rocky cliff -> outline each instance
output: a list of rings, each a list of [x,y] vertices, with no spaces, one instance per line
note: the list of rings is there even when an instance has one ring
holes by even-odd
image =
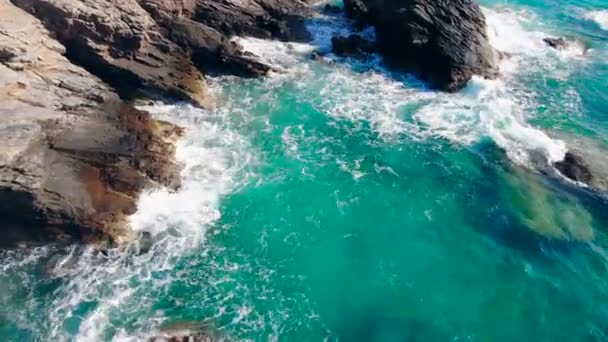
[[[492,78],[497,76],[497,55],[488,42],[485,18],[480,8],[474,0],[344,0],[346,15],[353,19],[359,28],[371,25],[376,29],[377,47],[388,63],[412,72],[424,79],[434,88],[451,92],[461,90],[474,74]]]
[[[10,246],[23,242],[42,242],[52,240],[106,241],[115,242],[130,238],[126,218],[134,212],[138,195],[145,189],[162,186],[176,189],[179,185],[179,169],[174,160],[174,142],[182,133],[181,129],[169,123],[155,120],[146,112],[135,109],[129,101],[142,96],[186,100],[198,105],[207,106],[204,75],[218,72],[249,76],[264,75],[270,68],[254,60],[229,39],[233,33],[288,40],[307,39],[302,19],[308,12],[301,2],[290,0],[174,0],[0,0],[0,164],[0,246]]]

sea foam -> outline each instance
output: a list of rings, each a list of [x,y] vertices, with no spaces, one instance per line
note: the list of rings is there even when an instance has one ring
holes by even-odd
[[[591,20],[595,22],[604,30],[608,30],[608,10],[594,10],[585,13],[584,18]]]
[[[161,189],[145,193],[141,196],[136,214],[131,217],[131,226],[137,232],[149,232],[154,243],[148,253],[139,253],[138,241],[123,248],[112,249],[102,253],[91,247],[73,247],[68,255],[61,258],[50,271],[51,276],[67,281],[56,293],[49,317],[49,338],[60,340],[75,339],[79,341],[105,340],[115,315],[125,312],[151,312],[155,299],[148,296],[149,292],[163,288],[171,283],[171,273],[176,262],[190,251],[202,246],[208,230],[221,216],[219,209],[220,198],[249,179],[246,169],[255,160],[247,142],[238,132],[228,129],[222,120],[227,116],[186,105],[156,105],[141,107],[158,117],[173,122],[185,128],[187,133],[177,146],[177,159],[183,166],[181,189],[174,192]],[[137,323],[138,331],[116,331],[115,340],[142,340],[162,323],[162,317],[139,317]],[[64,322],[66,321],[81,320],[77,336],[72,336],[65,331]],[[97,303],[93,309],[82,316],[82,303]]]
[[[280,87],[285,82],[295,82],[301,91],[311,93],[317,91],[320,96],[311,100],[314,107],[334,118],[369,123],[381,138],[392,139],[406,133],[412,138],[442,137],[464,145],[473,144],[485,138],[490,138],[507,153],[512,160],[520,164],[528,164],[530,152],[542,152],[550,163],[563,159],[566,151],[565,143],[550,137],[541,130],[527,123],[529,117],[519,100],[520,93],[513,81],[518,75],[540,68],[567,78],[569,70],[558,67],[573,58],[580,58],[583,54],[583,49],[575,44],[564,51],[558,51],[550,48],[541,40],[549,35],[542,32],[527,29],[524,24],[536,19],[532,13],[504,8],[484,8],[488,23],[488,34],[492,45],[511,56],[501,62],[501,77],[497,80],[487,80],[475,77],[464,90],[456,94],[446,94],[427,90],[423,84],[408,75],[398,74],[386,69],[377,55],[362,62],[329,55],[327,59],[338,63],[315,67],[303,60],[310,51],[317,50],[327,52],[331,50],[331,36],[348,34],[350,29],[349,22],[340,16],[320,16],[311,22],[308,27],[314,37],[311,44],[288,44],[276,41],[266,41],[250,38],[238,38],[239,44],[282,72],[273,76],[280,82],[267,81],[267,87]],[[373,29],[363,33],[373,38]]]

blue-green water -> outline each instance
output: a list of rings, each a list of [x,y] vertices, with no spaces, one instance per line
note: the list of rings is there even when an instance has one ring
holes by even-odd
[[[603,0],[533,1],[483,1],[493,45],[513,56],[502,64],[503,75],[499,81],[474,80],[461,94],[440,94],[426,90],[415,79],[386,72],[376,60],[361,62],[338,59],[330,65],[308,60],[307,53],[314,48],[326,49],[331,32],[349,30],[341,17],[318,17],[310,22],[316,41],[310,45],[292,45],[248,39],[240,43],[284,71],[263,80],[210,79],[218,110],[205,111],[182,105],[158,105],[146,108],[189,129],[177,155],[184,164],[184,187],[177,193],[156,192],[144,195],[132,223],[135,230],[152,232],[156,243],[149,253],[138,254],[138,244],[104,253],[83,247],[62,251],[49,247],[28,251],[0,251],[0,336],[5,340],[136,340],[161,333],[162,327],[206,324],[207,329],[232,340],[457,341],[604,341],[608,339],[608,204],[602,195],[563,180],[546,169],[546,159],[558,160],[567,148],[582,150],[599,176],[598,188],[607,166],[608,120],[608,28],[602,28],[601,9],[608,9]],[[581,38],[591,50],[575,46],[559,53],[543,45],[541,39],[549,35],[562,35]]]

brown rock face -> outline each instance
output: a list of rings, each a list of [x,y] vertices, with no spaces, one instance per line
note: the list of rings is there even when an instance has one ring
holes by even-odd
[[[0,230],[2,234],[1,245],[9,245],[22,241],[43,241],[51,239],[80,239],[89,240],[112,239],[129,236],[124,218],[134,212],[137,198],[141,190],[154,184],[177,187],[179,183],[179,169],[173,160],[174,151],[173,142],[182,132],[179,128],[167,123],[153,120],[148,113],[137,110],[125,103],[106,85],[83,69],[72,64],[62,55],[65,51],[63,46],[51,39],[41,23],[33,17],[2,0],[0,4],[0,13],[7,16],[0,21],[0,45],[12,53],[0,63],[0,185]]]
[[[298,22],[306,12],[301,2],[284,0],[209,1],[197,0],[11,0],[0,0],[0,246],[13,246],[21,242],[43,242],[51,240],[105,241],[116,242],[131,237],[125,218],[134,213],[138,196],[146,188],[163,186],[173,188],[179,187],[179,169],[174,160],[174,142],[184,132],[170,123],[155,120],[146,112],[138,110],[125,101],[145,95],[175,98],[206,106],[204,73],[219,72],[250,76],[262,75],[269,70],[267,66],[254,61],[231,42],[227,34],[234,33],[289,39],[296,37]]]
[[[200,103],[204,103],[205,85],[202,75],[192,64],[188,56],[174,43],[162,36],[155,22],[143,8],[134,0],[97,1],[93,0],[72,1],[66,0],[14,0],[15,4],[39,18],[45,25],[66,48],[66,57],[93,73],[112,86],[126,99],[139,95],[138,90],[146,90]]]
[[[201,105],[206,105],[203,74],[215,72],[249,76],[265,75],[270,68],[245,55],[240,48],[229,40],[233,34],[289,40],[301,40],[309,37],[304,27],[303,16],[307,14],[305,6],[299,0],[252,0],[244,1],[220,0],[10,0],[16,5],[40,19],[66,49],[66,56],[74,63],[82,66],[111,86],[125,99],[154,94],[185,100]]]

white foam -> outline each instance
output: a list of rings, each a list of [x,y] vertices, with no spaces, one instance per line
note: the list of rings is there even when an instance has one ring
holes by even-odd
[[[216,122],[219,117],[217,113],[205,111],[191,106],[158,105],[144,108],[159,117],[169,120],[185,127],[189,133],[179,142],[176,157],[184,166],[182,173],[182,185],[178,192],[158,191],[146,193],[140,197],[137,213],[131,217],[131,226],[137,231],[148,231],[156,234],[163,231],[168,227],[178,227],[186,232],[190,239],[196,244],[196,238],[205,234],[204,228],[218,219],[220,215],[218,204],[220,197],[228,193],[235,184],[235,175],[253,160],[253,156],[247,151],[246,142],[238,133],[224,128]]]
[[[503,80],[485,80],[475,76],[462,93],[442,96],[439,101],[435,101],[425,106],[415,114],[415,118],[430,128],[430,134],[438,135],[463,144],[472,144],[486,137],[490,138],[499,146],[505,150],[508,155],[514,162],[525,165],[529,163],[529,152],[534,151],[543,153],[550,162],[562,160],[566,152],[566,146],[562,141],[550,138],[546,133],[525,123],[525,114],[522,110],[513,100],[509,88]]]
[[[244,50],[254,54],[262,62],[272,67],[278,71],[284,72],[295,65],[300,62],[303,57],[310,54],[314,50],[314,46],[309,44],[295,43],[287,43],[279,41],[267,40],[250,37],[240,37],[236,36],[231,40],[242,46]]]
[[[608,30],[608,10],[594,10],[585,13],[584,18],[591,20],[595,22],[604,30]]]
[[[226,116],[185,105],[158,105],[143,107],[157,116],[185,127],[187,132],[177,149],[177,158],[184,166],[182,174],[183,186],[176,192],[161,190],[142,194],[137,213],[130,218],[133,230],[150,232],[156,242],[148,253],[139,254],[136,244],[102,253],[90,247],[74,247],[69,254],[61,259],[51,271],[51,275],[66,282],[55,293],[49,316],[49,340],[69,340],[74,338],[65,331],[64,320],[69,319],[82,319],[76,341],[94,341],[103,339],[116,314],[150,312],[155,299],[146,297],[148,293],[171,283],[170,272],[177,261],[191,250],[200,247],[210,226],[220,218],[219,203],[221,197],[248,180],[249,173],[244,170],[253,162],[254,158],[245,139],[227,127]],[[128,333],[119,330],[116,339],[133,340],[129,335],[145,336],[159,324],[159,320],[142,317],[137,323],[140,330]],[[93,310],[79,318],[77,313],[84,303],[97,303]]]
[[[312,100],[314,107],[337,119],[347,119],[356,123],[368,123],[383,139],[391,139],[405,133],[412,137],[440,136],[455,142],[468,145],[486,138],[493,139],[516,163],[527,164],[531,151],[544,153],[548,161],[562,160],[567,148],[562,141],[550,138],[547,134],[527,123],[528,116],[520,103],[521,94],[511,82],[519,73],[541,69],[562,77],[568,77],[571,69],[566,62],[583,55],[583,47],[573,44],[563,52],[550,48],[542,40],[549,36],[541,31],[530,30],[525,27],[540,20],[533,13],[505,8],[483,8],[488,24],[488,33],[491,44],[501,51],[512,55],[501,63],[502,78],[493,81],[474,78],[466,88],[457,94],[445,94],[425,90],[406,77],[393,74],[382,67],[378,57],[362,62],[347,60],[346,64],[338,63],[315,70],[305,60],[305,54],[315,50],[327,51],[331,48],[331,36],[349,34],[349,22],[342,17],[319,16],[308,27],[314,38],[311,45],[302,44],[297,49],[284,43],[264,41],[248,38],[240,41],[244,47],[284,72],[278,82],[268,81],[268,87],[279,87],[290,81],[298,84],[298,89],[304,92],[319,92],[320,98]],[[402,107],[419,108],[411,118],[404,117]],[[374,31],[364,33],[373,38]],[[283,140],[293,148],[291,140]]]
[[[415,114],[416,119],[429,128],[429,134],[442,136],[454,141],[466,144],[471,144],[485,138],[490,138],[505,151],[514,162],[528,165],[531,151],[543,153],[549,162],[562,160],[566,152],[565,142],[549,137],[546,133],[526,123],[529,117],[518,100],[521,95],[512,83],[512,78],[523,72],[540,68],[554,73],[559,64],[568,58],[579,57],[583,50],[560,52],[550,48],[541,40],[548,36],[541,32],[526,30],[524,26],[526,21],[538,20],[533,14],[522,11],[515,11],[507,8],[495,9],[483,8],[487,19],[490,43],[500,51],[509,53],[511,57],[503,60],[500,66],[502,75],[498,80],[486,80],[475,76],[465,89],[457,94],[438,95],[436,100],[428,104]]]

